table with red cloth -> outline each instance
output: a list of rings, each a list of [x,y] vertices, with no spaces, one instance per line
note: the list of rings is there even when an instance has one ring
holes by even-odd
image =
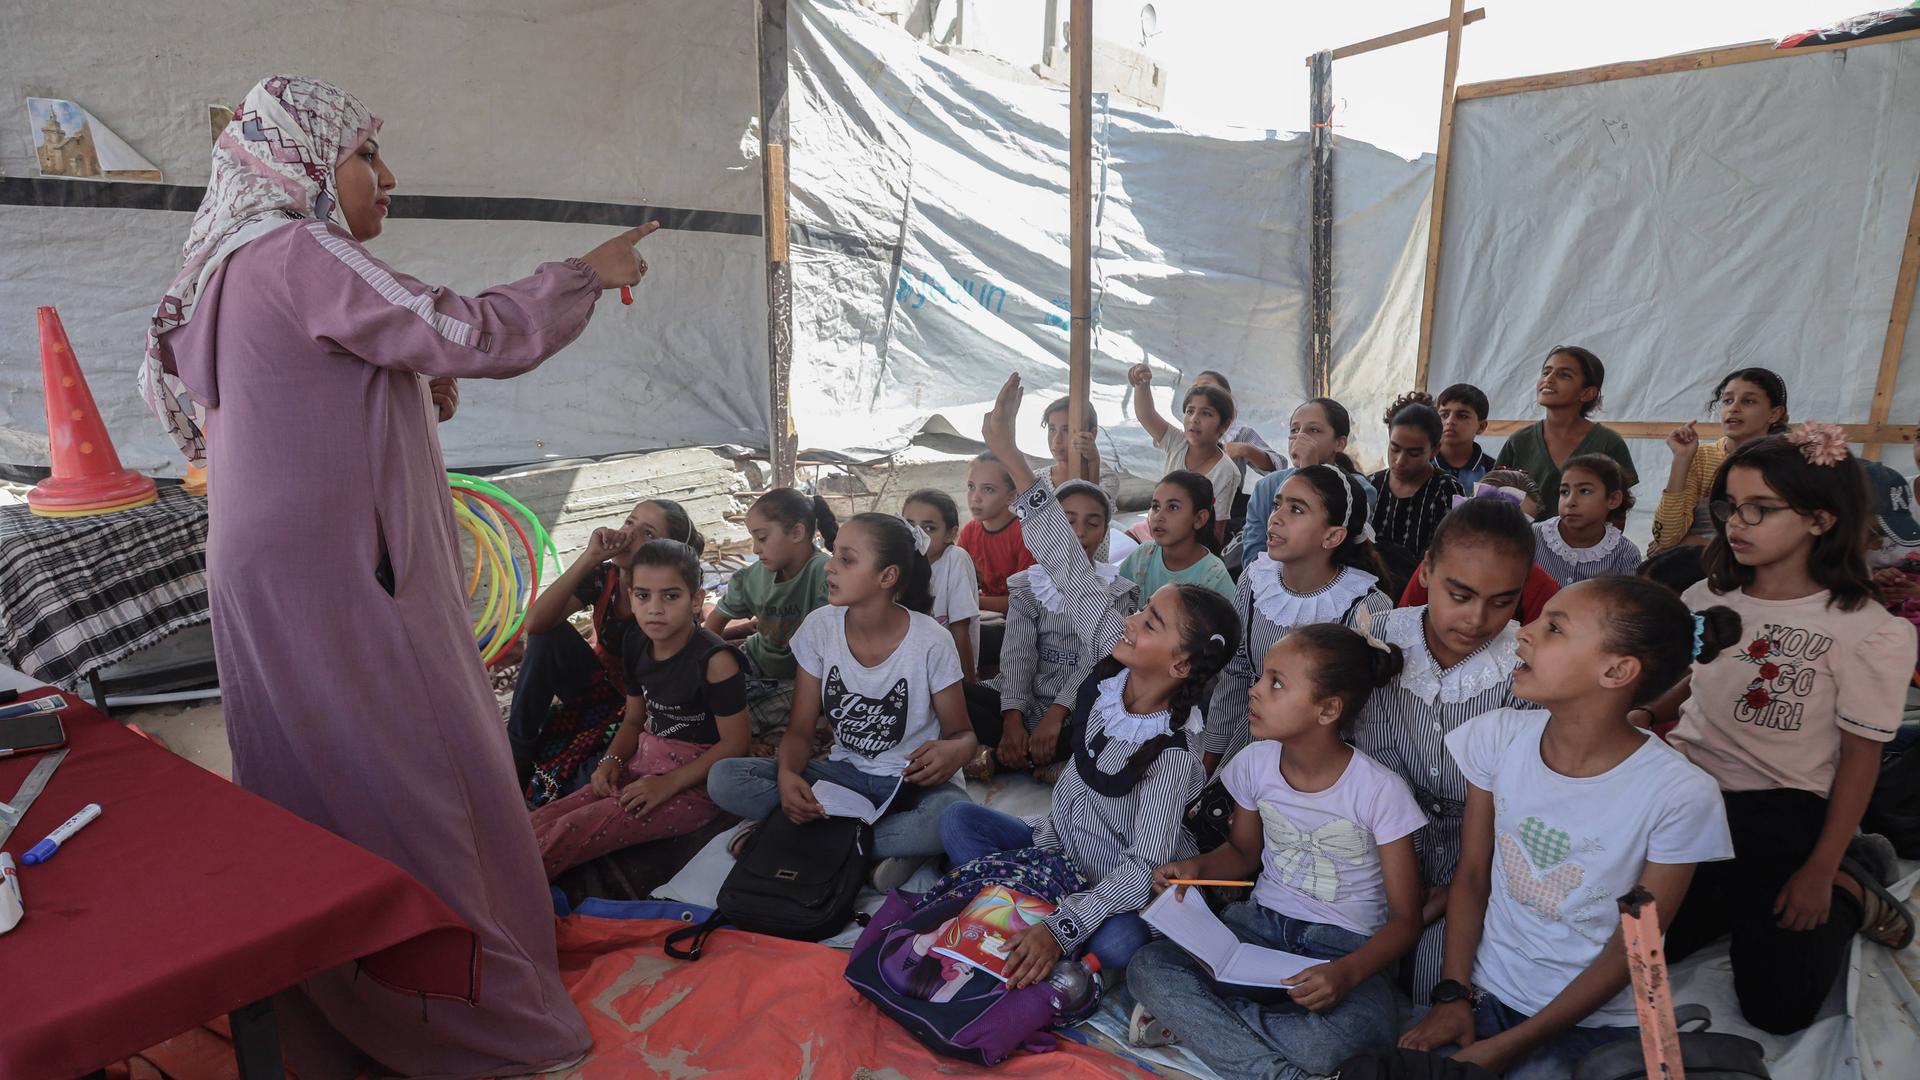
[[[398,867],[192,764],[67,694],[71,706],[61,713],[71,751],[4,846],[18,857],[86,803],[98,802],[104,811],[46,862],[18,870],[26,917],[0,940],[0,1077],[78,1077],[224,1014],[233,1014],[243,1076],[280,1074],[268,999],[321,971],[359,960],[362,973],[406,993],[473,1001],[480,990],[475,936],[443,902]],[[11,800],[39,755],[0,759],[0,800]],[[27,701],[55,692],[43,689],[22,694]]]

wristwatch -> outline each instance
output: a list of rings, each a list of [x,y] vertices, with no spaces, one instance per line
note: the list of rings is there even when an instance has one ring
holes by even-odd
[[[1463,1001],[1471,1006],[1477,1003],[1478,993],[1473,988],[1451,979],[1444,979],[1435,984],[1430,995],[1430,1004],[1435,1006]]]

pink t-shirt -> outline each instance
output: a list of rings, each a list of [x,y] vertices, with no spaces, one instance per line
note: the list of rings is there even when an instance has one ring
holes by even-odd
[[[1718,604],[1734,609],[1742,619],[1744,644],[1726,651],[1710,663],[1692,666],[1691,694],[1667,740],[1730,792],[1787,788],[1829,795],[1837,766],[1842,731],[1879,743],[1892,739],[1901,723],[1906,691],[1915,664],[1916,628],[1871,600],[1850,613],[1828,603],[1828,591],[1785,602],[1754,599],[1739,590],[1717,595],[1703,581],[1687,591],[1682,598],[1695,611]]]
[[[1274,740],[1256,741],[1233,758],[1223,771],[1222,782],[1239,807],[1260,814],[1263,835],[1262,870],[1254,889],[1254,901],[1269,910],[1304,921],[1337,926],[1365,936],[1385,926],[1389,910],[1377,847],[1413,834],[1427,822],[1404,779],[1357,749],[1341,777],[1324,792],[1304,793],[1291,788],[1279,770],[1284,746]]]

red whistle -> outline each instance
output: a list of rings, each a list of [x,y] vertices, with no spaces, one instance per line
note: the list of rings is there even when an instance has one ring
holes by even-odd
[[[623,305],[632,305],[633,301],[633,295],[629,286],[621,286],[620,291],[621,301]]]

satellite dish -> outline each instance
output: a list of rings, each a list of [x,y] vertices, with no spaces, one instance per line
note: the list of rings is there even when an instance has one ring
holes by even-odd
[[[1153,4],[1149,3],[1142,6],[1139,14],[1140,28],[1142,43],[1159,32],[1157,12]]]

